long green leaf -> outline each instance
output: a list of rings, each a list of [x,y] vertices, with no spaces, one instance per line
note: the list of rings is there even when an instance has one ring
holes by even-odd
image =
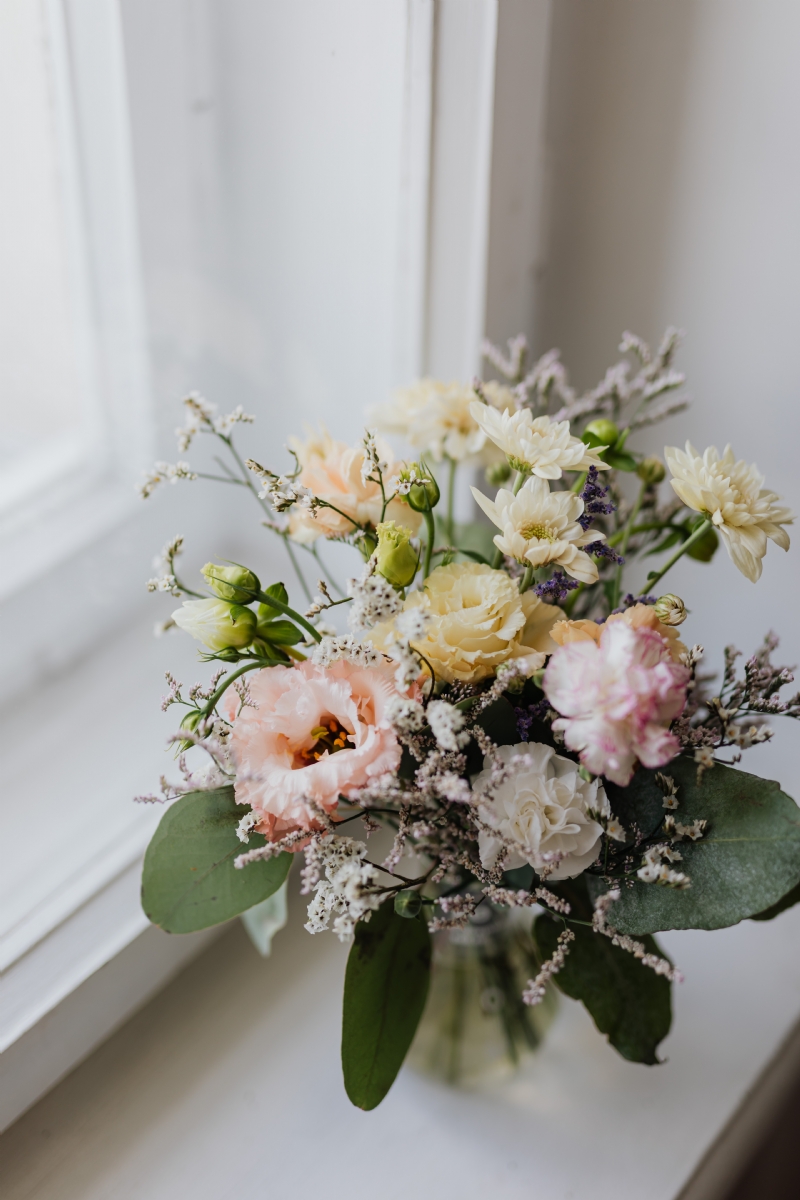
[[[730,926],[773,907],[800,882],[800,810],[793,800],[781,791],[778,784],[719,764],[706,772],[698,785],[694,762],[679,758],[663,769],[679,786],[676,820],[687,825],[699,817],[708,821],[708,833],[698,841],[682,841],[677,845],[684,859],[678,866],[690,876],[691,886],[684,891],[637,881],[622,888],[620,899],[612,906],[609,921],[621,931],[636,935],[676,928],[712,929]],[[629,805],[623,821],[640,809],[642,825],[647,825],[657,793],[653,772],[641,770],[627,790]],[[597,878],[586,877],[595,895],[608,887]]]
[[[253,907],[277,891],[288,874],[293,856],[287,853],[262,862],[254,862],[239,870],[234,867],[234,859],[245,850],[265,844],[265,838],[253,833],[246,847],[238,838],[235,830],[244,810],[235,804],[233,787],[190,793],[180,798],[164,814],[146,852],[142,878],[142,906],[150,921],[171,933],[188,933],[221,923]]]
[[[371,917],[370,921],[358,923],[348,961],[345,980],[341,1053],[345,1087],[351,1102],[366,1111],[375,1108],[389,1091],[406,1056],[424,1008],[429,984],[431,953],[431,938],[424,920],[403,918],[396,914],[392,901],[386,901]]]
[[[666,977],[657,975],[629,953],[613,945],[609,939],[583,926],[571,925],[572,932],[576,935],[561,971],[553,977],[560,991],[584,1004],[600,1031],[608,1036],[609,1042],[625,1059],[650,1065],[658,1064],[657,1047],[669,1031],[671,1023],[671,986]],[[546,916],[540,916],[534,924],[534,936],[541,955],[548,959],[555,950],[561,924]],[[643,939],[648,952],[664,957],[652,936]]]

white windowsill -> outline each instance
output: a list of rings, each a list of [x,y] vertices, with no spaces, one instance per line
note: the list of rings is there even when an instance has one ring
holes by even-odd
[[[0,730],[0,759],[3,763],[0,830],[0,1129],[7,1125],[214,935],[175,939],[151,930],[138,902],[142,854],[162,811],[160,806],[137,806],[131,800],[136,793],[157,791],[159,774],[175,775],[176,767],[164,745],[175,724],[174,714],[161,714],[159,704],[166,661],[188,683],[201,676],[194,644],[181,636],[159,642],[148,634],[163,605],[141,611],[128,632],[4,712]],[[132,986],[98,989],[80,1030],[63,1028],[61,1041],[75,1046],[72,1054],[54,1053],[48,1069],[34,1031],[46,1022],[52,1031],[54,1013],[96,974],[141,939]],[[24,1045],[30,1045],[31,1070],[26,1070]]]

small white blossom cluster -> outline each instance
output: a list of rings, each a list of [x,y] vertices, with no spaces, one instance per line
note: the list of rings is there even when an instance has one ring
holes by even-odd
[[[367,429],[363,440],[364,455],[361,467],[361,481],[366,484],[370,480],[379,480],[388,468],[388,463],[381,460],[376,443],[377,431]]]
[[[175,430],[179,453],[185,453],[196,435],[202,432],[214,433],[221,437],[227,438],[236,423],[252,423],[255,417],[245,414],[240,404],[232,412],[222,415],[217,415],[217,407],[205,400],[200,394],[195,392],[189,395],[184,401],[186,411],[185,424]]]
[[[406,734],[419,732],[424,726],[425,720],[425,710],[419,702],[399,695],[391,697],[386,706],[386,715],[388,720],[397,731]]]
[[[429,620],[428,614],[417,608],[403,610],[396,618],[393,629],[386,639],[386,652],[396,665],[395,678],[398,688],[402,690],[411,686],[419,677],[421,668],[420,659],[411,644],[411,640],[421,640],[424,636]]]
[[[526,989],[522,992],[522,998],[525,1004],[532,1006],[538,1005],[545,998],[547,985],[552,977],[562,969],[570,948],[570,943],[575,940],[575,933],[567,929],[558,935],[556,948],[551,958],[545,961],[536,977],[528,982]]]
[[[295,505],[314,511],[313,494],[309,489],[296,482],[299,471],[293,475],[277,475],[254,460],[249,458],[244,465],[260,479],[263,488],[258,493],[259,499],[269,499],[277,512],[282,513]]]
[[[673,888],[684,889],[690,887],[690,878],[684,873],[673,869],[669,864],[681,861],[682,857],[681,853],[665,843],[648,848],[643,857],[643,865],[637,872],[638,878],[645,883],[654,883]]]
[[[314,646],[311,656],[312,661],[317,665],[325,668],[342,659],[363,667],[370,667],[380,660],[381,656],[373,647],[369,641],[362,642],[352,635],[352,634],[338,636],[324,636],[321,641]]]
[[[155,557],[152,564],[154,569],[161,574],[147,581],[146,585],[148,592],[167,592],[178,598],[181,594],[173,568],[175,558],[181,554],[183,545],[183,537],[178,535],[165,545],[159,555]]]
[[[174,464],[159,461],[155,463],[153,470],[145,475],[145,479],[136,487],[142,499],[147,499],[161,483],[167,482],[175,485],[180,480],[188,480],[192,481],[197,479],[197,475],[186,462],[180,461]]]
[[[620,899],[620,892],[618,888],[614,888],[598,898],[595,902],[592,924],[594,931],[609,938],[613,944],[631,954],[658,975],[664,975],[672,982],[683,982],[683,976],[669,961],[647,951],[644,945],[627,935],[621,934],[607,923],[608,911],[612,903]]]
[[[673,777],[656,771],[655,782],[663,794],[663,808],[670,810],[678,809],[677,788]]]
[[[348,581],[347,593],[354,599],[348,614],[348,623],[352,631],[357,633],[369,629],[399,613],[403,607],[398,595],[385,578],[375,572],[375,562],[371,561],[366,566],[360,578],[353,578]]]
[[[443,700],[432,700],[428,705],[426,712],[427,721],[440,748],[447,751],[457,751],[462,748],[470,741],[471,735],[469,731],[464,729],[465,717],[463,713],[454,706]]]
[[[402,496],[407,496],[414,484],[426,485],[432,482],[430,473],[419,469],[417,464],[413,463],[404,468],[399,475],[395,475],[389,480],[387,485],[389,492]]]
[[[495,903],[510,907],[534,907],[541,904],[554,911],[566,915],[572,911],[569,902],[543,887],[536,887],[532,892],[521,889],[515,891],[491,884],[483,889],[486,896]]]
[[[671,814],[664,819],[664,831],[671,837],[673,841],[687,839],[695,841],[703,837],[707,828],[707,821],[703,819],[697,819],[688,825],[677,822]]]
[[[308,920],[305,927],[310,933],[318,933],[327,929],[333,917],[333,930],[342,942],[351,941],[358,920],[368,921],[372,911],[379,907],[382,897],[373,891],[378,877],[377,869],[363,861],[367,852],[366,845],[353,839],[329,835],[314,842],[306,851],[306,860],[311,856],[316,860],[315,865],[321,875],[324,870],[325,878],[320,878],[314,886],[315,894],[308,908]]]

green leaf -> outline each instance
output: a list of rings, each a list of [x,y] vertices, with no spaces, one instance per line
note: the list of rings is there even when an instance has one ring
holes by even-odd
[[[345,1087],[351,1102],[366,1111],[375,1108],[389,1091],[409,1049],[426,1002],[430,974],[431,940],[426,924],[420,919],[406,919],[397,915],[392,902],[385,902],[371,917],[370,921],[357,923],[354,942],[348,960],[345,979],[341,1052]]]
[[[265,590],[265,594],[273,597],[280,602],[284,604],[289,604],[288,592],[282,581],[268,586]],[[265,616],[276,611],[265,605]]]
[[[661,541],[651,549],[647,551],[646,556],[650,556],[660,553],[685,540],[685,532],[681,529],[675,529],[670,533]]]
[[[770,920],[800,902],[800,883],[783,896],[779,901],[760,913],[753,914],[751,920],[765,921]]]
[[[237,838],[236,829],[243,813],[242,807],[235,804],[233,787],[225,787],[213,791],[189,793],[175,802],[164,814],[146,852],[142,878],[142,906],[150,921],[170,933],[188,933],[221,923],[253,907],[274,894],[287,876],[294,856],[286,852],[266,861],[252,863],[237,871],[233,860],[247,849],[265,845],[265,838],[252,832],[246,846]]]
[[[294,645],[303,640],[303,634],[293,622],[285,619],[278,619],[273,621],[261,621],[258,626],[258,634],[265,640],[278,645]],[[262,604],[263,609],[268,607]]]
[[[612,468],[626,472],[635,472],[637,468],[637,462],[630,453],[613,450],[609,450],[601,456]]]
[[[675,865],[690,876],[691,886],[684,891],[637,881],[623,888],[620,899],[611,906],[609,922],[625,933],[637,935],[675,928],[724,928],[769,909],[800,883],[800,810],[792,799],[781,791],[778,784],[719,764],[706,772],[698,786],[695,763],[682,757],[662,769],[679,784],[676,820],[686,825],[699,818],[709,821],[708,833],[698,841],[681,841],[678,845],[684,861]],[[645,793],[655,773],[640,770],[628,791]],[[595,895],[609,886],[596,877],[586,877]]]
[[[595,448],[601,446],[607,446],[607,442],[605,442],[598,436],[594,433],[588,430],[584,430],[580,440],[590,448]]]
[[[501,696],[490,704],[478,717],[476,722],[492,740],[498,746],[519,744],[520,740],[515,710],[511,703],[506,698]]]
[[[600,1032],[606,1034],[611,1045],[626,1059],[650,1065],[658,1064],[657,1047],[669,1031],[671,1023],[671,986],[666,977],[657,975],[629,953],[613,945],[609,939],[584,926],[570,925],[575,936],[562,969],[552,978],[561,991],[584,1004]],[[554,953],[561,925],[550,917],[543,915],[536,920],[533,933],[541,955],[547,959]],[[653,937],[644,937],[643,941],[648,952],[664,957]]]

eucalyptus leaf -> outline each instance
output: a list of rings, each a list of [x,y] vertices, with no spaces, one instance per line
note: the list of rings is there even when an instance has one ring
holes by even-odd
[[[293,856],[287,852],[266,861],[252,863],[237,871],[233,860],[245,850],[265,845],[265,838],[252,832],[246,847],[235,833],[244,810],[235,804],[233,787],[226,787],[211,791],[190,793],[177,800],[165,813],[146,851],[142,879],[142,906],[150,921],[170,933],[188,933],[221,923],[250,909],[276,892],[288,875]]]
[[[800,883],[781,898],[778,902],[761,912],[754,914],[751,918],[752,920],[765,921],[772,919],[800,902]]]
[[[697,841],[685,840],[676,844],[684,859],[675,866],[689,875],[692,885],[684,891],[637,881],[622,886],[620,899],[611,906],[609,921],[621,931],[638,936],[668,929],[726,927],[770,909],[800,883],[800,810],[793,800],[781,791],[778,784],[719,764],[705,772],[698,785],[696,764],[682,757],[662,769],[679,784],[676,821],[686,825],[699,818],[708,821],[708,833]],[[644,798],[654,773],[640,769],[632,786],[636,794]],[[597,877],[586,876],[595,896],[610,886]]]
[[[351,1102],[366,1111],[375,1108],[389,1091],[407,1054],[425,1005],[430,978],[431,940],[426,923],[419,918],[407,919],[396,914],[393,903],[387,900],[366,922],[358,922],[348,961],[345,978],[341,1053],[345,1087]]]
[[[477,718],[476,722],[492,740],[498,746],[519,744],[521,740],[519,734],[516,713],[513,706],[505,697],[501,696],[490,704]]]
[[[607,1035],[610,1043],[625,1059],[650,1065],[658,1064],[657,1047],[669,1031],[671,1023],[671,985],[665,976],[658,975],[631,954],[614,945],[608,938],[582,925],[570,925],[576,939],[571,943],[563,968],[552,978],[561,991],[584,1004],[600,1032]],[[555,950],[561,924],[543,914],[534,922],[534,937],[543,958],[550,958]],[[665,957],[652,936],[643,939],[647,952]]]

